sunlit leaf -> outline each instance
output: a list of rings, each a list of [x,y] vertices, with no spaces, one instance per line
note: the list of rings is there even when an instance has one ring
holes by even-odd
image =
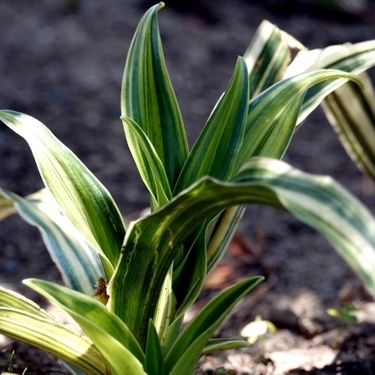
[[[259,26],[250,43],[244,55],[249,74],[250,84],[250,97],[253,98],[282,78],[285,70],[291,58],[291,49],[304,49],[303,45],[290,35],[279,29],[268,21],[264,20]]]
[[[236,65],[231,81],[226,91],[210,116],[203,130],[191,151],[182,170],[174,191],[174,195],[178,193],[189,186],[201,177],[208,175],[223,180],[227,180],[230,178],[243,142],[244,129],[246,121],[249,96],[248,87],[247,69],[244,60],[239,58]]]
[[[165,169],[153,146],[147,136],[139,126],[134,121],[129,118],[122,116],[121,118],[126,132],[128,145],[133,154],[134,159],[138,170],[142,178],[152,197],[152,202],[154,207],[157,208],[162,206],[170,200],[172,195]]]
[[[87,240],[91,244],[106,258],[110,261],[113,268],[116,264],[125,234],[125,230],[122,218],[110,194],[106,189],[77,157],[65,146],[39,121],[27,115],[15,111],[1,110],[0,115],[0,120],[27,141],[32,151],[43,180],[66,215]]]
[[[101,303],[95,299],[78,292],[70,290],[53,283],[36,279],[27,279],[22,282],[65,310],[79,325],[86,334],[93,342],[105,358],[110,362],[116,362],[115,357],[122,352],[121,346],[127,352],[126,357],[129,361],[129,365],[139,367],[139,361],[144,363],[144,354],[128,328],[117,316],[112,313]],[[110,343],[113,343],[113,353],[111,353],[111,348]],[[108,338],[108,347],[106,344]]]
[[[110,283],[111,297],[109,301],[110,309],[120,316],[133,332],[140,343],[144,345],[149,319],[153,317],[156,303],[166,274],[179,248],[193,229],[204,219],[219,212],[227,207],[248,203],[268,204],[286,208],[293,214],[325,235],[335,248],[362,279],[373,295],[375,294],[375,220],[366,208],[355,198],[330,178],[313,176],[301,172],[280,161],[260,157],[249,162],[234,183],[225,183],[209,178],[203,178],[172,200],[168,205],[151,215],[134,223],[128,232],[120,262]],[[126,309],[123,304],[123,299],[127,301]]]
[[[239,170],[244,163],[252,157],[257,156],[262,156],[271,157],[279,159],[283,156],[287,148],[294,133],[302,102],[308,90],[319,83],[328,80],[330,83],[314,102],[318,105],[331,91],[349,80],[352,80],[360,84],[360,80],[357,76],[334,70],[318,70],[301,74],[281,81],[272,86],[255,98],[250,102],[246,128],[244,138],[244,144],[238,156],[235,170]]]
[[[188,154],[188,149],[184,126],[179,108],[166,67],[159,32],[157,18],[157,11],[163,7],[164,3],[159,3],[148,10],[143,17],[136,31],[128,53],[122,82],[121,97],[121,115],[131,119],[139,125],[150,140],[164,166],[170,185],[172,189]],[[133,156],[139,159],[136,163],[146,163],[142,160],[142,151],[133,143]]]
[[[35,314],[18,309],[7,307],[0,307],[0,333],[35,346],[63,360],[72,364],[87,374],[98,375],[106,374],[105,364],[101,355],[90,340],[58,323],[41,317]]]

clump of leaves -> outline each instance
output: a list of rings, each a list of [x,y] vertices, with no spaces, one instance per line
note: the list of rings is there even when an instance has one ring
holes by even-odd
[[[375,296],[375,220],[367,209],[354,197],[329,177],[311,176],[279,160],[284,154],[296,129],[311,111],[336,89],[349,81],[353,82],[355,91],[345,98],[344,103],[362,102],[365,87],[357,75],[375,64],[375,41],[308,52],[294,39],[266,21],[262,23],[244,55],[238,58],[228,88],[218,101],[194,146],[189,150],[183,122],[164,59],[157,21],[157,11],[164,6],[160,3],[147,11],[136,30],[126,61],[121,90],[121,117],[127,142],[142,179],[150,193],[151,213],[126,227],[117,206],[108,191],[76,156],[41,123],[28,115],[8,110],[0,110],[0,120],[27,141],[32,151],[46,188],[27,197],[21,197],[4,189],[0,190],[0,219],[16,212],[41,230],[45,242],[68,287],[37,279],[28,279],[23,282],[69,313],[86,335],[68,329],[31,301],[5,288],[0,288],[0,332],[43,349],[64,360],[74,374],[191,375],[200,356],[209,352],[248,346],[248,341],[230,338],[210,339],[213,334],[239,300],[253,289],[263,278],[254,277],[240,281],[217,295],[183,328],[182,323],[185,312],[197,299],[208,274],[222,258],[242,216],[246,204],[259,203],[287,209],[298,218],[320,231],[361,277],[371,293]],[[351,117],[344,110],[342,101],[333,96],[328,112],[333,114],[350,128],[356,127],[358,117]],[[361,165],[372,171],[374,159],[362,157],[366,139],[359,139],[354,150]],[[292,45],[305,51],[295,59],[301,64],[289,66]],[[366,153],[374,155],[373,144]],[[358,139],[349,134],[344,140]]]

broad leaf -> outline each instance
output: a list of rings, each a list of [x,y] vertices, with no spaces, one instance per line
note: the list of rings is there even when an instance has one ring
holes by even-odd
[[[244,55],[249,74],[250,92],[250,97],[253,98],[282,78],[285,70],[291,58],[290,48],[297,49],[304,49],[304,46],[291,36],[278,28],[266,20],[261,23],[256,32]]]
[[[323,233],[363,280],[371,293],[375,295],[375,220],[368,211],[358,200],[329,178],[308,175],[297,170],[280,161],[266,158],[258,158],[248,163],[236,182],[226,183],[210,178],[203,178],[176,197],[167,205],[155,213],[132,224],[125,239],[124,250],[109,286],[110,293],[109,308],[124,321],[140,343],[144,347],[148,326],[148,322],[154,315],[154,310],[166,275],[179,249],[190,233],[202,221],[228,207],[249,203],[268,204],[286,208],[299,218]],[[126,309],[122,303],[126,300]]]
[[[165,169],[170,185],[172,189],[188,154],[188,147],[181,114],[179,108],[166,67],[160,38],[157,20],[157,11],[164,6],[162,2],[148,10],[140,22],[135,34],[128,53],[122,82],[121,97],[121,115],[131,119],[140,126],[152,143]],[[134,144],[132,148],[133,156],[137,159],[136,164],[146,164],[146,160],[141,149]]]
[[[76,321],[106,359],[110,362],[116,362],[115,357],[121,353],[120,346],[127,350],[126,357],[136,368],[138,360],[144,364],[144,354],[130,331],[126,326],[117,316],[110,312],[104,305],[93,298],[50,282],[34,279],[27,279],[22,282],[62,308]],[[111,353],[110,341],[113,345],[113,353]],[[108,347],[106,341],[108,338]]]
[[[98,375],[102,375],[106,374],[106,370],[104,361],[101,355],[90,340],[58,323],[41,317],[37,315],[14,308],[6,307],[0,307],[0,333],[35,346],[65,361],[70,363],[87,374]]]
[[[56,202],[48,191],[44,189],[25,198],[0,188],[0,194],[13,200],[15,208],[24,220],[37,227],[42,233],[43,239],[51,257],[58,268],[66,285],[75,290],[89,295],[93,295],[93,287],[99,277],[105,275],[97,253],[84,239],[78,231],[66,217],[61,213]]]
[[[66,215],[87,240],[91,244],[111,263],[113,268],[116,264],[120,253],[125,231],[123,221],[118,209],[108,191],[72,152],[65,146],[39,121],[27,115],[15,111],[1,110],[0,115],[0,120],[27,141],[32,151],[43,180]]]
[[[54,321],[54,318],[34,302],[18,293],[0,286],[0,307],[9,308],[19,310],[29,314],[34,315],[47,320]]]
[[[287,69],[283,78],[285,78],[297,75],[303,72],[321,69],[338,69],[346,72],[359,74],[375,65],[375,41],[368,41],[355,44],[348,43],[341,45],[330,46],[323,49],[317,49],[309,51],[301,51]],[[308,91],[304,100],[298,120],[298,125],[319,105],[321,101],[319,97],[326,90],[328,85],[332,85],[332,83],[327,82],[323,82]]]
[[[375,179],[375,94],[370,80],[363,72],[361,76],[364,83],[364,88],[351,84],[347,84],[338,89],[328,96],[322,104],[323,109],[329,121],[338,134],[341,141],[347,152],[358,165],[360,169]]]
[[[252,157],[257,156],[262,156],[271,157],[279,159],[283,156],[287,148],[294,133],[300,111],[301,105],[308,90],[319,83],[328,80],[330,83],[316,100],[318,104],[335,88],[350,80],[360,84],[360,80],[357,76],[334,70],[318,70],[305,73],[283,80],[272,86],[250,102],[249,106],[247,122],[243,144],[247,146],[241,148],[236,164],[236,171],[238,171],[244,163]]]

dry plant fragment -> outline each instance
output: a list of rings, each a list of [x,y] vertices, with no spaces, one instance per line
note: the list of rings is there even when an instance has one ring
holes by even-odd
[[[103,277],[99,277],[97,282],[96,289],[95,289],[93,297],[105,305],[107,304],[109,297],[109,296],[107,293],[107,285],[106,281]]]

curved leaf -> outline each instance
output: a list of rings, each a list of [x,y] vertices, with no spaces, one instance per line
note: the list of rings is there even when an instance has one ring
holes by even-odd
[[[37,304],[25,297],[18,293],[0,286],[0,307],[15,309],[31,314],[50,321],[55,321],[53,317],[44,310],[40,308]]]
[[[72,364],[85,373],[95,375],[101,375],[106,374],[105,364],[101,355],[93,345],[91,341],[84,337],[80,334],[69,329],[62,325],[50,320],[45,319],[37,315],[17,309],[8,307],[0,307],[0,332],[8,336],[35,346],[63,360]]]
[[[119,355],[120,347],[123,347],[127,352],[126,356],[131,364],[133,361],[136,368],[138,360],[144,364],[144,354],[132,334],[123,322],[117,316],[112,313],[101,303],[96,300],[81,293],[67,289],[51,282],[35,279],[27,279],[22,282],[59,306],[67,312],[79,325],[86,334],[92,341],[105,358],[110,362],[115,362],[116,355]],[[112,355],[110,344],[106,345],[106,339],[114,344]]]
[[[250,97],[254,98],[281,78],[291,58],[290,48],[304,49],[304,46],[291,36],[278,28],[265,19],[258,28],[244,55],[249,74],[250,93]]]
[[[0,188],[0,194],[13,199],[15,207],[23,219],[29,223],[39,228],[42,233],[43,239],[51,257],[58,268],[66,285],[73,289],[89,295],[93,295],[93,288],[99,276],[103,276],[104,272],[97,253],[82,237],[78,231],[72,224],[60,211],[56,202],[46,188],[25,198],[24,198]]]
[[[147,136],[139,126],[134,121],[122,115],[122,120],[127,138],[128,145],[132,153],[139,172],[152,197],[153,207],[158,208],[164,205],[170,200],[172,195],[165,169],[153,146]],[[141,153],[137,156],[137,152]]]
[[[237,159],[235,171],[238,171],[244,163],[252,157],[257,156],[273,157],[278,159],[282,157],[288,146],[295,129],[300,110],[301,105],[307,91],[312,87],[323,81],[331,81],[316,101],[317,105],[335,88],[349,80],[353,81],[360,84],[360,80],[357,76],[339,71],[331,70],[318,70],[305,73],[280,81],[262,93],[250,102],[249,106],[247,122],[243,144],[247,146],[242,148]]]
[[[25,139],[28,143],[32,151],[43,180],[66,215],[87,240],[91,244],[111,263],[113,268],[116,264],[120,253],[125,231],[123,221],[118,209],[108,191],[72,152],[65,146],[39,121],[27,115],[15,111],[1,110],[0,119],[10,128]]]
[[[313,176],[299,171],[280,161],[266,158],[256,158],[247,163],[246,167],[233,183],[226,183],[210,178],[203,178],[176,197],[167,205],[158,211],[132,224],[125,240],[124,250],[109,286],[110,293],[109,308],[114,312],[126,323],[143,347],[149,319],[153,317],[155,308],[164,279],[173,260],[179,249],[191,231],[202,221],[228,207],[248,203],[267,204],[286,207],[293,214],[325,235],[337,250],[360,276],[371,293],[375,296],[375,221],[367,209],[355,198],[330,178]],[[126,309],[122,304],[127,300]]]
[[[210,339],[207,343],[205,347],[202,352],[202,355],[204,355],[218,351],[230,350],[237,349],[245,348],[249,346],[248,342],[244,340],[231,338],[219,338],[217,339]]]
[[[157,20],[157,11],[163,7],[164,3],[159,3],[148,10],[140,22],[135,34],[128,53],[122,82],[121,97],[121,115],[131,119],[140,126],[152,143],[165,169],[170,185],[172,189],[188,154],[188,149],[185,131],[180,111],[167,70],[162,49]],[[133,158],[144,159],[141,148],[137,150],[137,146],[133,143]],[[147,160],[139,160],[135,162],[144,164]]]
[[[260,158],[248,163],[241,174],[235,178],[237,182],[242,181],[248,183],[260,183],[267,188],[273,190],[277,195],[280,203],[296,217],[316,229],[327,238],[336,250],[360,277],[371,294],[375,297],[375,219],[367,208],[355,197],[331,178],[326,176],[315,176],[295,170],[287,164]]]
[[[306,71],[310,71],[320,69],[338,69],[346,72],[359,74],[375,65],[375,41],[368,41],[355,44],[347,43],[340,45],[330,46],[326,48],[300,52],[286,70],[284,78],[291,77]],[[314,109],[320,104],[321,100],[320,98],[321,94],[326,88],[329,83],[323,82],[308,91],[304,100],[297,124],[300,124],[307,116]]]
[[[359,168],[375,180],[375,94],[371,82],[366,74],[362,72],[361,77],[364,83],[364,88],[351,84],[347,84],[341,87],[328,96],[322,104],[322,107],[330,123],[338,134],[340,140],[349,155]]]

